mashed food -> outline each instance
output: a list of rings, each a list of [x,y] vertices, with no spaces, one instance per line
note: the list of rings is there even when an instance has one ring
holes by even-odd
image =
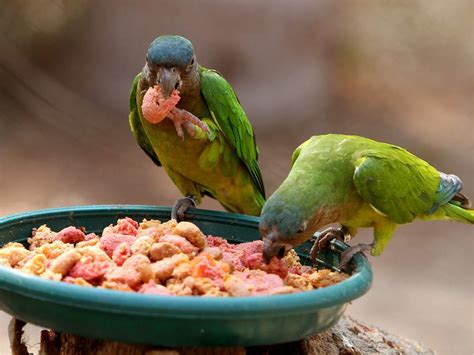
[[[56,232],[44,225],[34,230],[28,241],[29,249],[18,243],[9,243],[0,249],[0,264],[43,278],[88,287],[98,287],[123,291],[160,295],[189,296],[256,296],[302,292],[332,285],[347,278],[346,274],[325,270],[317,270],[301,264],[296,253],[292,250],[282,259],[273,258],[268,264],[264,263],[262,254],[263,242],[259,240],[240,244],[232,244],[220,237],[205,235],[194,223],[171,220],[165,223],[155,220],[144,220],[140,223],[128,218],[119,219],[115,225],[106,226],[100,237],[93,233],[86,234],[83,228],[68,227]]]

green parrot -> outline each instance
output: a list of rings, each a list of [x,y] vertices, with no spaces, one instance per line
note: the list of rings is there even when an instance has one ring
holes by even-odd
[[[268,199],[263,208],[259,227],[264,243],[264,258],[269,261],[272,256],[282,257],[287,251],[311,238],[316,231],[330,223],[339,223],[343,228],[329,228],[317,234],[317,238],[311,251],[311,257],[315,259],[317,251],[325,247],[329,239],[354,236],[359,228],[370,227],[374,228],[374,241],[371,245],[360,244],[349,248],[341,256],[341,267],[346,266],[354,254],[361,251],[370,251],[373,256],[381,255],[398,225],[412,222],[418,218],[424,220],[448,220],[474,224],[474,211],[470,207],[470,202],[460,191],[463,185],[461,180],[455,175],[449,175],[438,171],[426,162],[400,147],[356,136],[331,134],[314,136],[298,147],[293,154],[291,171],[283,183]]]
[[[152,41],[148,49],[143,70],[134,79],[131,90],[129,122],[133,133],[138,143],[155,164],[163,167],[173,182],[185,197],[176,202],[172,211],[172,218],[183,219],[186,210],[199,204],[204,195],[217,199],[228,211],[258,216],[265,201],[265,191],[258,163],[258,152],[253,129],[232,87],[217,71],[200,66],[197,62],[192,43],[184,37],[173,35],[159,36]],[[143,99],[148,89],[159,85],[164,99],[169,99],[175,93],[179,94],[179,100],[172,114],[158,123],[151,122],[142,112]]]

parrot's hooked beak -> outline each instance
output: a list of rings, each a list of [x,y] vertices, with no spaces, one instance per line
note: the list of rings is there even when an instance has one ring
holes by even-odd
[[[279,259],[283,258],[292,247],[290,244],[284,243],[278,241],[278,233],[275,229],[271,229],[267,234],[262,235],[263,243],[263,255],[264,261],[268,264],[273,256],[277,256]]]
[[[178,90],[181,86],[181,79],[178,71],[174,68],[167,68],[163,67],[158,71],[156,80],[156,84],[160,86],[165,99],[169,98],[174,89]]]

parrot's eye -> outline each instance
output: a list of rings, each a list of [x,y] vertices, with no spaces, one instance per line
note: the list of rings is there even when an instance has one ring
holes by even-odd
[[[195,64],[194,63],[194,58],[192,58],[190,64],[191,65]]]
[[[298,235],[300,233],[302,233],[306,230],[307,226],[307,222],[304,222],[299,228],[297,231]]]

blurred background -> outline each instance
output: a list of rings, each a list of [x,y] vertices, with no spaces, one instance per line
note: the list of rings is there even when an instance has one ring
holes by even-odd
[[[292,151],[311,135],[331,132],[357,134],[403,146],[441,170],[459,175],[465,182],[465,193],[474,198],[474,39],[474,1],[461,1],[282,1],[262,2],[250,1],[174,1],[2,0],[0,4],[0,172],[0,215],[29,210],[70,205],[115,203],[169,205],[180,195],[162,169],[155,167],[136,144],[128,126],[128,94],[133,77],[141,70],[149,42],[159,34],[180,34],[192,40],[200,64],[219,70],[234,87],[256,131],[262,172],[268,193],[272,193],[287,175]],[[472,354],[474,350],[474,258],[474,229],[467,225],[418,222],[399,228],[382,258],[372,258],[375,277],[372,291],[349,306],[348,314],[397,334],[423,342],[442,354]],[[8,353],[6,325],[10,317],[3,313],[0,318],[5,326],[0,331],[0,353]],[[221,210],[219,203],[206,198],[201,207]],[[370,232],[365,231],[356,238],[358,242],[371,240]]]

